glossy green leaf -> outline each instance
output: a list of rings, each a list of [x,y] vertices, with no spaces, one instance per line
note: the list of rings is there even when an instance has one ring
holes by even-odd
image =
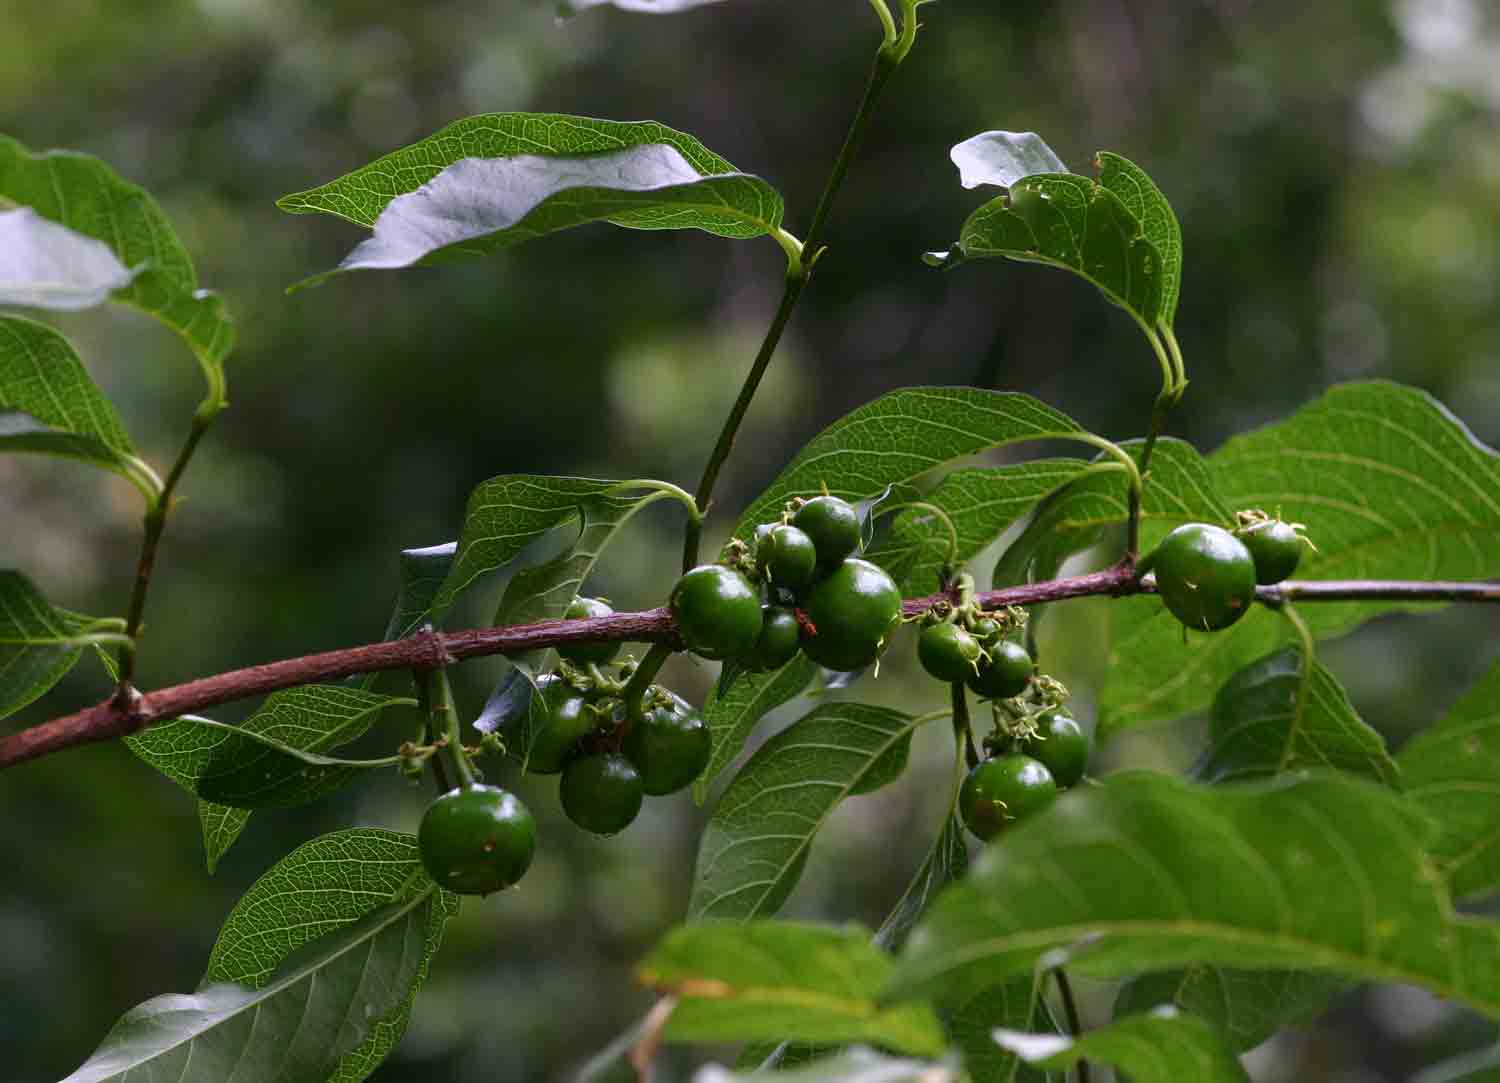
[[[1045,264],[1071,271],[1092,283],[1112,302],[1128,311],[1150,335],[1163,310],[1165,274],[1163,256],[1143,232],[1141,223],[1115,192],[1088,178],[1066,173],[1032,175],[1013,184],[1007,193],[978,208],[961,227],[959,240],[939,263],[950,267],[971,259],[998,257]]]
[[[76,664],[87,641],[80,638],[86,619],[51,606],[35,585],[21,573],[11,570],[0,570],[0,719],[9,716],[47,692]]]
[[[913,717],[894,710],[852,703],[823,704],[766,742],[743,767],[721,797],[702,836],[688,914],[695,919],[748,919],[773,915],[796,884],[817,831],[842,799],[887,784],[901,773],[914,729],[932,716]]]
[[[304,949],[313,941],[362,918],[377,906],[418,898],[426,900],[414,914],[405,948],[418,958],[414,972],[403,959],[403,971],[408,974],[405,999],[375,1020],[366,1041],[343,1056],[329,1083],[357,1083],[377,1067],[403,1035],[413,998],[426,976],[428,964],[441,943],[445,921],[459,912],[460,898],[437,888],[422,870],[415,837],[367,827],[330,833],[300,846],[259,879],[239,901],[222,928],[210,958],[204,983],[233,982],[260,989],[288,957]]]
[[[998,130],[979,134],[952,147],[949,156],[960,173],[960,184],[968,190],[983,185],[992,185],[1008,188],[1027,177],[1040,174],[1067,174],[1067,168],[1051,147],[1034,132],[1014,132]]]
[[[1135,1015],[1168,1003],[1215,1026],[1233,1051],[1243,1052],[1261,1044],[1283,1027],[1309,1024],[1325,1012],[1331,999],[1349,983],[1336,975],[1290,970],[1240,970],[1207,965],[1197,965],[1180,970],[1161,971],[1138,976],[1123,984],[1114,1007],[1115,1019]]]
[[[199,799],[197,805],[207,870],[211,875],[215,872],[220,859],[232,846],[246,826],[252,814],[252,810],[234,808]]]
[[[942,1013],[951,1042],[961,1052],[967,1076],[975,1083],[1065,1083],[1063,1073],[1053,1073],[1034,1067],[996,1043],[994,1036],[997,1029],[1035,1031],[1049,1023],[1034,978],[1024,975],[984,989],[959,1003],[948,1005]]]
[[[1033,1064],[1059,1070],[1072,1067],[1081,1059],[1114,1067],[1136,1083],[1178,1083],[1187,1079],[1199,1083],[1249,1083],[1250,1078],[1216,1028],[1169,1005],[1143,1015],[1131,1016],[1073,1038],[1052,1034],[1034,1034],[1003,1030],[996,1032],[995,1042]]]
[[[758,524],[777,519],[789,498],[818,496],[823,490],[852,502],[877,496],[889,486],[912,481],[933,468],[978,452],[1029,440],[1072,437],[1085,432],[1074,420],[1025,394],[956,387],[914,387],[894,391],[842,417],[809,441],[772,484],[743,512],[733,536],[749,540]]]
[[[920,498],[943,509],[950,516],[958,536],[958,564],[964,565],[1015,523],[1027,515],[1043,497],[1071,481],[1090,464],[1078,459],[1047,459],[988,469],[960,469],[949,473],[935,489]],[[888,535],[867,556],[887,570],[907,597],[937,591],[939,574],[948,558],[948,534],[941,521],[922,509],[914,508],[897,513]]]
[[[1383,784],[1399,788],[1398,772],[1381,735],[1361,720],[1336,677],[1315,660],[1305,666],[1301,649],[1293,647],[1274,652],[1238,672],[1225,684],[1214,701],[1211,717],[1211,745],[1198,769],[1199,776],[1208,781],[1224,781],[1301,769],[1326,767],[1356,773]]]
[[[755,238],[779,230],[784,208],[780,195],[762,179],[738,171],[691,137],[658,124],[616,122],[564,115],[515,113],[471,117],[319,188],[282,197],[277,206],[291,213],[329,212],[374,230],[341,264],[337,271],[403,267],[482,255],[557,231],[601,220],[634,229],[698,229],[729,238]]]
[[[732,1071],[716,1064],[705,1066],[694,1075],[692,1083],[764,1083],[769,1079],[782,1083],[959,1083],[962,1074],[955,1065],[887,1056],[862,1046],[855,1046],[835,1054],[768,1075],[762,1071]]]
[[[1398,760],[1409,799],[1434,817],[1442,831],[1430,851],[1440,864],[1456,897],[1463,898],[1493,893],[1500,888],[1500,665],[1495,665],[1481,681],[1470,689],[1439,724],[1416,735],[1401,751]]]
[[[1099,183],[1119,197],[1129,211],[1140,221],[1145,237],[1152,243],[1162,259],[1162,292],[1160,320],[1169,327],[1173,324],[1179,296],[1183,251],[1180,225],[1168,200],[1145,171],[1124,157],[1107,151],[1099,151],[1094,162],[1100,172]]]
[[[234,343],[234,329],[218,296],[200,289],[195,268],[160,207],[144,189],[124,180],[99,158],[64,150],[33,154],[16,140],[0,135],[0,198],[31,209],[41,216],[108,245],[123,266],[139,272],[129,285],[116,290],[112,296],[153,316],[180,334],[198,359],[209,387],[209,400],[217,406],[225,402],[224,360]]]
[[[875,935],[875,944],[889,951],[897,951],[931,902],[944,887],[960,878],[968,868],[968,847],[966,831],[957,813],[951,808],[927,855],[894,908],[887,916]]]
[[[818,674],[818,667],[800,653],[790,662],[773,673],[746,673],[739,676],[726,690],[717,684],[705,703],[702,713],[711,735],[711,753],[708,765],[694,787],[694,798],[701,805],[706,799],[710,785],[741,751],[754,728],[767,714],[801,694]]]
[[[1207,460],[1212,488],[1230,509],[1260,508],[1305,525],[1318,550],[1305,553],[1297,574],[1298,579],[1423,578],[1477,579],[1500,575],[1500,548],[1492,543],[1500,531],[1500,456],[1482,444],[1440,404],[1421,391],[1386,382],[1338,385],[1285,421],[1230,440]],[[1112,664],[1099,706],[1102,732],[1168,719],[1206,707],[1225,679],[1290,638],[1287,623],[1258,607],[1229,629],[1211,634],[1188,633],[1155,598],[1130,598],[1110,605]],[[1317,637],[1337,635],[1380,613],[1414,606],[1388,602],[1319,603],[1298,610]]]
[[[457,901],[425,879],[411,838],[375,831],[344,831],[315,840],[294,851],[253,886],[227,921],[198,994],[161,996],[132,1009],[115,1025],[93,1056],[64,1083],[122,1083],[137,1079],[172,1079],[181,1083],[218,1083],[233,1078],[355,1083],[375,1067],[404,1028],[411,999]]]
[[[1500,1016],[1500,922],[1455,916],[1441,877],[1426,854],[1432,826],[1399,796],[1361,780],[1332,774],[1224,787],[1195,785],[1167,776],[1142,772],[1113,775],[1104,784],[1073,789],[1046,810],[988,846],[963,881],[946,891],[909,940],[890,992],[894,996],[962,998],[1008,975],[1028,974],[1047,952],[1067,951],[1069,970],[1088,976],[1113,977],[1202,963],[1236,968],[1316,970],[1360,979],[1418,984],[1491,1016]]]
[[[667,934],[641,965],[638,978],[645,984],[679,999],[664,1031],[668,1041],[709,1042],[774,1039],[828,1042],[871,1042],[895,1051],[931,1056],[941,1055],[946,1045],[940,1024],[928,1005],[909,1002],[888,1009],[875,1003],[892,970],[891,958],[871,943],[867,929],[757,920],[743,924],[703,923],[681,926]]]
[[[28,206],[0,211],[0,305],[15,305],[67,311],[83,309],[105,302],[115,290],[127,287],[135,276],[104,242],[78,233],[41,216]]]
[[[411,701],[344,686],[311,685],[273,693],[256,713],[238,727],[189,716],[155,725],[126,740],[133,752],[184,788],[210,802],[241,808],[290,807],[314,801],[350,783],[372,767],[319,755],[362,735],[383,709]]]

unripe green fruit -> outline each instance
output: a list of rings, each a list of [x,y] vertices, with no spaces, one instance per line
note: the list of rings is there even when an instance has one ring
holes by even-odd
[[[761,603],[757,592],[743,574],[718,564],[705,564],[692,569],[679,579],[670,596],[670,608],[679,632],[690,650],[705,658],[718,660],[748,654],[755,646],[761,631]]]
[[[1236,530],[1235,535],[1251,553],[1255,566],[1257,583],[1264,585],[1279,583],[1293,575],[1299,563],[1305,543],[1292,525],[1280,520],[1267,520]]]
[[[1003,630],[999,622],[992,618],[986,617],[980,617],[972,622],[969,628],[970,634],[986,648],[993,642],[997,641],[1001,635]]]
[[[968,631],[952,623],[938,623],[923,629],[918,638],[918,657],[924,669],[937,680],[950,683],[964,680],[973,674],[975,665],[981,656],[980,644]]]
[[[425,868],[437,885],[460,894],[486,895],[514,885],[526,873],[534,854],[536,834],[535,820],[524,804],[512,794],[496,787],[479,785],[450,791],[433,801],[424,814],[418,833],[419,851]]]
[[[899,622],[902,610],[902,600],[896,584],[884,570],[867,561],[851,557],[811,588],[802,608],[815,630],[811,635],[804,630],[802,648],[812,660],[829,669],[844,672],[860,669],[876,661]]]
[[[645,794],[655,796],[674,793],[691,784],[707,766],[711,752],[711,736],[703,718],[695,711],[680,711],[667,706],[659,706],[646,710],[633,720],[622,747],[623,754],[637,770]]]
[[[1028,651],[1020,644],[1010,641],[999,641],[986,646],[990,657],[980,662],[977,672],[972,671],[965,677],[969,687],[980,696],[991,699],[1006,699],[1022,694],[1031,682],[1034,670],[1034,662]]]
[[[620,642],[592,642],[561,645],[557,648],[559,656],[576,665],[583,666],[590,664],[605,665],[615,658],[621,646]],[[582,619],[603,617],[613,615],[614,611],[608,604],[598,599],[579,597],[563,613],[565,619]]]
[[[1213,525],[1197,523],[1183,525],[1169,533],[1143,563],[1144,568],[1155,571],[1158,592],[1171,613],[1188,628],[1201,631],[1214,631],[1230,626],[1246,614],[1255,596],[1256,572],[1254,559],[1244,544],[1228,531]]]
[[[561,802],[566,815],[579,827],[598,835],[613,835],[627,827],[639,814],[644,792],[641,777],[636,769],[624,756],[613,753],[599,753],[574,760],[563,771],[560,787]]]
[[[861,540],[861,527],[858,514],[853,506],[839,497],[821,496],[806,501],[792,518],[792,524],[804,532],[816,546],[818,566],[823,569],[832,569],[860,548]]]
[[[971,770],[960,789],[960,814],[969,830],[982,839],[991,840],[1008,825],[1038,812],[1055,801],[1058,791],[1053,777],[1044,765],[1028,755],[1012,754],[983,761]]]
[[[1071,787],[1081,780],[1085,772],[1090,750],[1089,739],[1077,722],[1063,710],[1053,709],[1042,713],[1033,720],[1039,736],[1021,741],[1019,750],[1037,760],[1047,767],[1059,788]]]
[[[762,543],[764,551],[763,563],[771,582],[780,587],[794,592],[799,591],[811,584],[815,577],[818,565],[818,551],[813,541],[804,531],[793,525],[779,525],[772,528]]]
[[[578,742],[595,728],[596,718],[584,697],[559,677],[552,675],[540,678],[528,715],[529,745],[524,751],[524,767],[530,773],[553,774],[561,771],[576,751]]]
[[[747,660],[748,667],[760,673],[779,669],[793,659],[801,648],[800,639],[800,627],[791,608],[784,606],[768,606],[763,609],[762,629],[755,648]]]

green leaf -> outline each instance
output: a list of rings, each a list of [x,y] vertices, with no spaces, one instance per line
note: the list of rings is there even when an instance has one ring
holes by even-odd
[[[1366,980],[1415,983],[1491,1016],[1500,1016],[1500,922],[1455,916],[1441,878],[1425,853],[1432,829],[1399,795],[1344,775],[1320,775],[1227,787],[1194,785],[1166,776],[1142,772],[1113,775],[1104,784],[1072,790],[1048,809],[988,846],[965,880],[946,891],[909,940],[890,994],[961,998],[1009,975],[1028,974],[1048,952],[1070,951],[1069,971],[1095,977],[1114,977],[1200,963],[1238,968],[1318,970]]]
[[[942,262],[949,267],[970,259],[998,257],[1044,264],[1068,270],[1093,283],[1110,301],[1130,313],[1150,336],[1163,310],[1165,274],[1163,256],[1142,231],[1142,225],[1116,193],[1089,178],[1066,173],[1032,175],[1013,184],[1007,193],[978,208],[962,226],[959,240]]]
[[[889,1057],[862,1046],[854,1046],[838,1053],[771,1074],[761,1071],[730,1071],[715,1063],[706,1066],[693,1076],[694,1083],[764,1083],[768,1079],[783,1083],[958,1083],[962,1076],[955,1066],[943,1063]]]
[[[979,134],[952,147],[949,156],[960,172],[960,184],[968,190],[983,185],[992,185],[1008,188],[1027,177],[1040,174],[1067,174],[1067,168],[1051,147],[1034,132],[1013,132],[998,130]]]
[[[399,560],[399,588],[395,608],[384,635],[386,641],[408,637],[418,632],[431,617],[432,605],[453,564],[457,549],[456,541],[430,547],[402,550]]]
[[[219,861],[237,839],[249,821],[252,811],[247,809],[238,809],[199,799],[197,805],[201,831],[204,844],[207,871],[212,875],[216,870]]]
[[[711,735],[711,753],[708,765],[694,786],[694,798],[700,806],[706,799],[710,785],[741,751],[754,728],[764,716],[801,694],[817,675],[818,667],[799,652],[795,658],[780,669],[769,673],[743,673],[725,690],[722,683],[716,685],[704,705],[702,713]]]
[[[22,411],[57,430],[89,438],[122,455],[133,455],[133,447],[115,410],[95,384],[68,341],[50,326],[15,316],[0,316],[0,409]]]
[[[1397,757],[1409,799],[1432,816],[1441,827],[1440,834],[1430,850],[1444,872],[1455,897],[1466,898],[1492,893],[1500,886],[1500,664],[1495,665],[1482,680],[1467,692],[1439,724],[1414,736]]]
[[[935,896],[947,885],[959,879],[968,868],[968,849],[964,825],[952,806],[926,857],[898,902],[877,931],[874,943],[889,951],[897,951]]]
[[[1041,1083],[1062,1077],[1029,1066],[1017,1056],[996,1044],[993,1035],[997,1029],[1031,1031],[1049,1022],[1043,1010],[1036,979],[1024,975],[984,989],[962,1002],[948,1007],[943,1014],[950,1040],[962,1053],[965,1070],[973,1083]]]
[[[983,451],[1028,440],[1075,437],[1085,432],[1074,420],[1025,394],[956,387],[915,387],[894,391],[842,417],[813,438],[740,518],[733,535],[748,541],[757,525],[777,518],[789,498],[818,496],[826,486],[829,493],[853,502],[876,497],[889,486],[909,482],[937,466]]]
[[[959,564],[965,564],[1030,511],[1043,497],[1071,481],[1090,464],[1078,459],[1047,459],[994,468],[956,470],[948,474],[934,490],[920,499],[944,509],[952,520],[959,538]],[[940,521],[922,509],[914,508],[898,513],[886,538],[867,557],[890,572],[905,596],[938,590],[938,576],[948,557],[948,534]]]
[[[1171,1004],[1214,1025],[1234,1052],[1244,1052],[1259,1045],[1285,1026],[1310,1024],[1325,1012],[1331,999],[1348,984],[1335,975],[1299,971],[1241,970],[1199,964],[1182,970],[1160,971],[1130,979],[1122,986],[1114,1007],[1115,1019],[1144,1012],[1162,1004]]]
[[[1211,745],[1197,773],[1207,781],[1222,781],[1308,768],[1326,767],[1359,774],[1386,785],[1399,788],[1398,771],[1380,734],[1361,720],[1336,677],[1315,660],[1305,666],[1301,649],[1293,647],[1277,651],[1241,670],[1224,685],[1214,702],[1211,718]]]
[[[363,734],[383,709],[412,701],[345,686],[312,685],[273,693],[253,716],[237,727],[190,716],[157,724],[126,740],[134,753],[190,792],[215,803],[240,808],[291,807],[314,801],[344,786],[373,767],[319,755],[323,751],[350,742]]]
[[[8,717],[53,688],[76,664],[87,641],[79,638],[87,619],[51,606],[33,583],[18,571],[0,569],[0,718]]]
[[[330,212],[374,230],[340,265],[338,271],[403,267],[482,255],[551,233],[600,220],[635,229],[700,229],[726,238],[752,238],[779,231],[784,209],[780,195],[762,179],[739,172],[692,137],[655,123],[619,122],[553,114],[510,113],[478,116],[455,122],[434,135],[316,189],[284,196],[277,205],[290,213]]]
[[[693,919],[747,919],[773,915],[796,884],[816,833],[841,799],[857,793],[868,792],[893,780],[903,769],[913,730],[934,716],[913,717],[894,710],[852,703],[824,704],[767,741],[746,764],[720,798],[701,840],[689,913]]]
[[[371,1071],[403,1030],[410,1002],[456,902],[424,877],[412,838],[375,831],[344,831],[315,840],[294,851],[253,886],[226,922],[199,993],[158,997],[131,1010],[116,1024],[94,1055],[64,1083],[102,1083],[140,1078],[170,1078],[181,1083],[217,1083],[232,1078],[355,1082]]]
[[[140,271],[129,285],[114,292],[112,297],[145,311],[177,332],[194,352],[208,382],[210,402],[217,407],[226,402],[223,363],[234,343],[234,329],[218,296],[199,288],[196,271],[161,208],[143,188],[125,181],[100,159],[66,150],[33,154],[14,139],[0,135],[0,198],[32,209],[41,216],[108,245],[122,266]]]
[[[868,930],[771,921],[738,924],[712,923],[681,926],[669,933],[640,966],[639,979],[645,984],[679,999],[664,1031],[668,1041],[711,1042],[772,1039],[829,1042],[871,1042],[895,1051],[931,1056],[941,1055],[946,1045],[938,1020],[927,1005],[914,1002],[883,1009],[875,1000],[891,974],[891,958],[870,942]]]
[[[377,1067],[403,1035],[412,1003],[441,940],[446,920],[459,912],[459,897],[437,888],[422,869],[415,837],[367,827],[330,833],[301,846],[263,875],[239,901],[221,929],[203,983],[233,982],[255,988],[264,986],[284,960],[320,938],[363,918],[374,909],[390,901],[425,900],[414,914],[405,949],[418,957],[414,972],[408,959],[401,962],[408,975],[405,998],[377,1019],[365,1041],[343,1056],[336,1072],[327,1078],[336,1083],[357,1083]]]
[[[1173,324],[1179,296],[1183,251],[1180,225],[1168,200],[1145,171],[1124,157],[1107,151],[1101,151],[1096,154],[1095,163],[1100,172],[1099,183],[1119,197],[1129,211],[1140,221],[1145,237],[1152,243],[1162,259],[1162,292],[1160,320],[1169,327]]]
[[[87,308],[107,301],[114,290],[127,287],[136,275],[122,264],[108,246],[42,217],[28,206],[0,211],[0,304],[26,306],[69,311]]]
[[[1115,1067],[1137,1083],[1180,1083],[1183,1079],[1201,1083],[1249,1083],[1250,1078],[1215,1027],[1166,1005],[1144,1015],[1128,1017],[1073,1038],[1052,1034],[1032,1034],[1001,1030],[994,1035],[997,1043],[1033,1064],[1060,1070],[1070,1068],[1082,1059]]]

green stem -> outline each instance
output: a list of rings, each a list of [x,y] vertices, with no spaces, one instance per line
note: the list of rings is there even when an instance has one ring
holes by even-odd
[[[1126,554],[1128,559],[1133,562],[1138,555],[1139,545],[1140,511],[1143,487],[1142,469],[1128,452],[1113,442],[1092,433],[1073,433],[1066,437],[1099,448],[1109,454],[1126,472],[1128,484],[1127,504],[1128,508]]]
[[[445,669],[423,670],[418,677],[419,701],[426,707],[429,735],[435,740],[440,738],[445,741],[441,754],[451,769],[459,787],[470,788],[477,784],[478,780],[463,748],[461,728],[453,700],[451,685]],[[439,784],[447,789],[447,780],[443,773],[438,771]]]
[[[888,41],[883,51],[889,53],[897,63],[904,59],[914,45],[919,24],[917,19],[916,10],[922,0],[901,0],[902,27],[899,39],[893,43]]]
[[[884,47],[894,47],[898,41],[898,32],[892,13],[884,0],[870,0],[872,7],[881,23],[884,36]]]
[[[1082,1033],[1080,1017],[1069,981],[1064,971],[1060,967],[1051,971],[1061,997],[1067,1022],[1071,1035],[1076,1038]],[[1091,1077],[1089,1065],[1086,1060],[1080,1059],[1076,1064],[1079,1083],[1089,1083]]]
[[[979,764],[979,756],[973,738],[970,714],[964,682],[953,682],[951,686],[952,719],[958,758],[971,769]]]
[[[122,647],[119,659],[119,686],[121,698],[128,699],[134,676],[145,605],[159,545],[172,504],[173,495],[200,441],[214,420],[217,411],[200,408],[195,414],[190,431],[155,501],[149,505],[145,518],[143,541],[125,627],[130,642]]]
[[[630,720],[639,715],[647,691],[665,662],[674,652],[670,646],[662,643],[655,643],[650,649],[628,681],[622,694],[625,710],[625,727],[630,726]]]
[[[643,489],[657,492],[663,497],[670,497],[682,504],[688,513],[690,522],[701,523],[702,515],[701,510],[691,494],[685,490],[669,482],[653,479],[629,479],[612,486],[609,493]]]

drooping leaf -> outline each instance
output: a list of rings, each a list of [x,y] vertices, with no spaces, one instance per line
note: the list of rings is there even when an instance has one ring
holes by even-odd
[[[258,881],[228,920],[199,993],[158,997],[131,1010],[113,1028],[91,1058],[64,1083],[122,1083],[136,1079],[170,1078],[181,1083],[218,1083],[231,1078],[357,1081],[369,1072],[400,1035],[412,997],[456,901],[424,878],[412,839],[384,832],[350,831],[327,836],[301,847]]]
[[[203,839],[207,871],[212,875],[216,870],[219,861],[237,839],[247,825],[253,810],[234,808],[199,799],[197,805],[201,832]]]
[[[131,283],[113,292],[113,298],[138,308],[175,330],[195,353],[209,387],[209,400],[216,405],[225,401],[224,361],[233,345],[235,331],[218,296],[199,288],[196,270],[160,207],[144,189],[124,180],[99,158],[64,150],[33,154],[14,139],[0,135],[0,198],[31,209],[41,216],[108,245],[121,265],[138,272]]]
[[[402,550],[399,560],[399,586],[396,605],[384,637],[386,641],[404,638],[418,632],[430,617],[433,603],[452,566],[457,550],[456,541],[429,547]]]
[[[285,857],[242,896],[222,928],[210,958],[204,983],[232,982],[260,989],[286,960],[318,938],[361,919],[377,906],[418,898],[426,900],[414,914],[405,949],[418,957],[414,972],[403,959],[403,972],[409,974],[405,998],[376,1019],[366,1012],[365,1021],[374,1024],[364,1042],[344,1055],[329,1083],[357,1083],[377,1067],[404,1034],[412,1001],[425,978],[429,961],[441,943],[445,921],[459,912],[459,897],[437,888],[422,870],[415,837],[372,828],[357,828],[331,833],[307,843]]]
[[[775,480],[742,514],[733,535],[749,540],[758,524],[776,519],[788,499],[819,495],[826,486],[830,494],[852,501],[869,499],[892,485],[909,482],[937,466],[986,450],[1029,440],[1073,437],[1084,431],[1075,421],[1028,395],[957,387],[912,387],[891,392],[835,421],[805,446]]]
[[[1136,1015],[1165,1003],[1213,1024],[1233,1051],[1239,1053],[1255,1048],[1283,1027],[1309,1024],[1325,1012],[1331,999],[1349,983],[1336,975],[1292,970],[1240,970],[1208,965],[1197,965],[1180,970],[1163,971],[1136,976],[1123,984],[1114,1007],[1115,1019]]]
[[[702,713],[711,735],[711,752],[709,764],[694,786],[694,798],[700,806],[706,799],[710,785],[741,751],[754,728],[767,714],[801,694],[817,675],[818,667],[799,652],[793,660],[773,673],[743,673],[725,689],[717,684],[704,705]]]
[[[1113,1066],[1137,1083],[1179,1083],[1185,1079],[1201,1083],[1249,1083],[1250,1078],[1216,1028],[1169,1005],[1142,1015],[1131,1016],[1073,1038],[1052,1034],[1033,1034],[1004,1030],[995,1032],[996,1043],[1035,1065],[1061,1070],[1074,1066],[1080,1059]]]
[[[491,114],[458,121],[434,135],[316,189],[284,196],[277,205],[290,213],[330,212],[374,230],[341,264],[337,271],[403,267],[482,255],[550,233],[600,220],[635,229],[698,229],[729,238],[756,238],[779,229],[784,208],[780,195],[762,179],[739,172],[692,137],[655,123],[626,123],[552,114]]]
[[[10,716],[54,687],[76,664],[85,644],[78,637],[87,619],[53,607],[30,580],[17,571],[0,569],[0,719]]]
[[[968,851],[964,825],[951,808],[923,863],[911,880],[901,898],[877,931],[874,943],[889,951],[897,951],[939,891],[962,876],[968,867]]]
[[[1324,767],[1353,772],[1389,786],[1399,787],[1398,771],[1381,735],[1361,720],[1336,677],[1315,660],[1305,666],[1301,649],[1293,647],[1274,652],[1238,672],[1223,686],[1215,700],[1211,715],[1211,745],[1197,773],[1207,781],[1224,781],[1307,768]]]
[[[1008,188],[1027,177],[1040,174],[1065,174],[1069,172],[1066,166],[1051,148],[1035,132],[1015,132],[996,130],[979,134],[952,147],[949,156],[960,172],[960,184],[968,190],[985,184]]]
[[[50,326],[15,316],[0,316],[0,409],[24,412],[58,431],[92,439],[107,448],[124,455],[133,454],[133,447],[115,410],[95,384],[67,340]]]
[[[272,693],[258,711],[237,728],[190,716],[155,725],[126,740],[133,752],[187,790],[214,803],[240,808],[289,807],[314,801],[350,783],[369,768],[318,755],[361,736],[383,709],[411,701],[345,686],[313,685]]]
[[[1426,854],[1432,825],[1390,790],[1342,775],[1321,775],[1228,787],[1193,785],[1162,774],[1117,774],[1101,785],[1076,789],[987,848],[965,879],[944,893],[909,940],[890,991],[893,996],[963,997],[1006,976],[1030,973],[1043,953],[1069,952],[1069,971],[1104,978],[1198,964],[1251,969],[1314,970],[1362,979],[1417,984],[1492,1016],[1500,1016],[1500,922],[1455,916],[1441,877]]]
[[[36,453],[71,459],[115,473],[132,483],[147,501],[155,501],[160,495],[162,482],[135,457],[122,454],[90,436],[83,436],[55,428],[24,412],[0,410],[0,452]]]
[[[1427,394],[1386,381],[1338,385],[1285,421],[1232,439],[1207,459],[1212,487],[1231,511],[1258,507],[1304,525],[1317,550],[1304,553],[1298,579],[1421,578],[1477,579],[1500,575],[1500,548],[1492,544],[1500,529],[1500,455],[1476,441],[1463,425]],[[1207,706],[1225,679],[1289,638],[1286,623],[1258,607],[1229,629],[1211,634],[1190,633],[1185,644],[1181,626],[1155,598],[1131,598],[1110,604],[1112,663],[1100,703],[1101,732],[1172,718]],[[1365,620],[1396,608],[1422,608],[1393,602],[1319,603],[1298,610],[1317,637],[1339,635]]]
[[[770,1077],[760,1071],[732,1071],[716,1064],[705,1065],[693,1077],[693,1083],[763,1083],[767,1078],[783,1083],[958,1083],[963,1075],[954,1064],[891,1057],[862,1046],[854,1046],[836,1054],[785,1070],[778,1070]]]
[[[664,1032],[669,1041],[710,1042],[771,1039],[828,1042],[871,1042],[895,1051],[931,1056],[941,1055],[946,1045],[940,1025],[928,1005],[909,1002],[892,1009],[879,1006],[875,1000],[891,974],[891,959],[871,943],[868,931],[858,927],[835,927],[774,921],[755,921],[742,924],[698,923],[677,927],[664,938],[641,965],[638,974],[642,983],[679,998]]]
[[[1099,183],[1119,197],[1127,208],[1141,223],[1145,236],[1161,255],[1163,280],[1160,319],[1169,327],[1173,324],[1179,295],[1183,253],[1180,225],[1168,200],[1145,171],[1124,157],[1107,151],[1099,151],[1094,162],[1100,172]]]
[[[0,211],[0,305],[15,305],[57,310],[80,310],[105,302],[115,290],[128,286],[135,276],[102,241],[85,236],[41,216],[28,206]]]
[[[1024,516],[1044,497],[1076,477],[1089,463],[1075,459],[1047,459],[988,469],[961,469],[950,472],[936,488],[921,499],[942,508],[951,518],[958,536],[958,563],[962,566]],[[890,573],[906,596],[938,590],[938,576],[948,557],[948,534],[939,519],[915,507],[897,514],[887,538],[867,556]]]
[[[721,796],[702,837],[689,910],[692,919],[747,919],[774,915],[798,880],[814,836],[837,804],[845,797],[873,790],[893,780],[904,768],[912,732],[931,716],[914,717],[894,710],[852,703],[823,704],[760,747]]]
[[[1047,1083],[1064,1080],[1062,1073],[1054,1074],[1032,1066],[996,1043],[993,1036],[997,1028],[1033,1032],[1043,1028],[1055,1033],[1046,1014],[1036,979],[1023,975],[986,988],[958,1003],[948,1006],[942,1014],[951,1043],[961,1051],[966,1075],[975,1083]]]
[[[1409,799],[1434,817],[1442,829],[1430,851],[1439,863],[1456,898],[1466,898],[1489,894],[1500,888],[1500,665],[1494,666],[1485,677],[1468,691],[1439,724],[1416,735],[1397,756]]]
[[[929,260],[948,267],[972,259],[999,257],[1044,264],[1068,270],[1090,281],[1113,303],[1127,310],[1150,335],[1163,310],[1165,277],[1162,255],[1143,232],[1141,223],[1116,193],[1087,177],[1064,173],[1031,175],[1011,185],[1007,193],[978,208],[962,226],[959,240],[947,254]]]

